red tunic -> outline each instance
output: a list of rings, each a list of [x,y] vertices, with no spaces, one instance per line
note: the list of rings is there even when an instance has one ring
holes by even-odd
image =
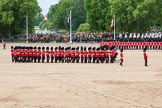
[[[84,51],[83,54],[83,58],[87,58],[88,53],[86,52],[88,51]]]
[[[11,49],[11,56],[14,56],[14,51],[15,50]]]
[[[79,50],[75,51],[75,57],[78,58],[79,56],[79,51],[77,51]]]
[[[14,53],[13,56],[16,57],[17,57],[17,50],[14,50],[13,53]]]
[[[106,49],[105,51],[105,55],[107,59],[109,57],[109,53]]]
[[[94,50],[92,50],[92,57],[96,57],[96,51]]]
[[[100,56],[100,52],[98,51],[96,51],[95,57],[99,58]]]
[[[84,51],[80,51],[80,55],[82,59],[84,54],[83,52]]]
[[[42,57],[45,57],[45,51],[43,49],[41,55],[42,53]]]
[[[60,52],[60,56],[63,57],[64,57],[64,51],[62,49]]]
[[[48,57],[50,52],[48,51],[50,50],[46,50],[46,56]]]
[[[71,51],[71,57],[74,58],[75,56],[75,52],[73,51]]]
[[[41,55],[41,51],[39,49],[37,52],[37,56],[40,57]]]
[[[124,59],[123,58],[123,53],[121,51],[120,56],[120,60]]]
[[[24,57],[25,55],[25,50],[21,50],[21,57]]]
[[[91,57],[92,51],[90,49],[88,52],[88,57]]]
[[[37,56],[37,52],[36,48],[33,52],[33,56],[36,57]]]
[[[50,56],[53,57],[54,56],[53,52],[54,53],[52,49],[50,52]]]
[[[32,51],[33,50],[29,50],[29,56],[32,57],[33,56]]]
[[[101,51],[100,54],[101,57],[103,58],[105,55],[104,51]]]
[[[146,60],[147,59],[147,55],[145,51],[144,53],[144,60]]]

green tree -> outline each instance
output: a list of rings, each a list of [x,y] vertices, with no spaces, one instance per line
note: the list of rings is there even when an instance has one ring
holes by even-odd
[[[39,26],[40,22],[41,22],[45,19],[44,18],[43,14],[40,14],[40,13],[33,19],[34,25],[35,26]]]
[[[49,23],[50,28],[59,29],[64,29],[69,30],[69,23],[68,25],[67,20],[69,16],[70,10],[72,10],[72,24],[73,30],[77,30],[77,28],[78,28],[80,24],[84,23],[86,18],[86,12],[84,8],[84,0],[61,0],[58,4],[54,5],[51,6],[49,11],[48,14],[48,21],[50,24]]]
[[[9,39],[11,39],[11,35],[14,34],[24,33],[25,29],[20,27],[20,23],[22,19],[23,17],[24,19],[24,14],[25,16],[27,11],[28,11],[29,19],[29,32],[33,32],[34,27],[33,18],[38,14],[36,13],[40,13],[41,10],[39,6],[38,7],[38,3],[37,0],[0,0],[0,20],[1,26],[0,28],[2,28],[1,31],[1,33],[6,34],[8,34]],[[9,31],[6,31],[6,27],[7,29]]]
[[[111,16],[110,16],[109,1],[107,0],[84,0],[85,7],[87,14],[87,23],[91,24],[90,25],[90,30],[95,31],[106,31],[108,30],[108,26],[110,23]]]

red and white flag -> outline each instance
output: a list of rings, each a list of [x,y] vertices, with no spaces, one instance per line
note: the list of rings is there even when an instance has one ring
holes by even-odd
[[[112,31],[114,26],[114,18],[113,16],[110,26],[110,30]]]

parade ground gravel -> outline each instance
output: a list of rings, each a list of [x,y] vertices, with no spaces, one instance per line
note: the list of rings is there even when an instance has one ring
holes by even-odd
[[[28,46],[46,46],[53,47],[61,45],[62,46],[75,46],[75,47],[83,45],[84,46],[99,46],[99,44],[59,44],[55,43],[43,44],[39,43],[35,44],[19,43],[7,43],[7,49],[3,51],[2,44],[0,47],[0,108],[162,108],[162,50],[147,51],[148,57],[148,67],[144,67],[143,50],[124,50],[124,65],[122,68],[119,64],[119,56],[114,64],[94,64],[58,63],[12,63],[10,53],[10,45],[17,46],[15,45]]]

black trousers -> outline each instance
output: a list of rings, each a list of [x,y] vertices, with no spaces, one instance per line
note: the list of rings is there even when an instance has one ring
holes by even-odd
[[[123,59],[120,59],[120,65],[123,66]]]
[[[147,62],[148,62],[146,58],[145,60],[145,66],[148,66]]]
[[[44,55],[42,58],[42,63],[44,63],[45,57]]]
[[[50,58],[51,57],[47,56],[47,63],[49,63]]]
[[[96,61],[96,57],[93,57],[93,63],[97,62]]]
[[[40,63],[41,57],[42,56],[38,56],[38,63]]]
[[[88,63],[91,63],[92,57],[88,57]]]

